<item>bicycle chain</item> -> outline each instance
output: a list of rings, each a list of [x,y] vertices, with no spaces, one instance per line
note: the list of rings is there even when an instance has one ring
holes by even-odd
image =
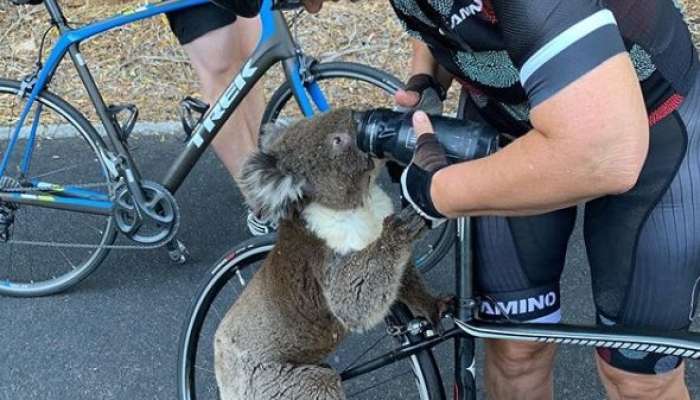
[[[2,191],[9,192],[47,192],[51,191],[52,187],[48,186],[45,188],[30,187],[8,188],[3,188]],[[85,184],[57,185],[53,187],[54,188],[68,187],[73,188],[88,188],[107,187],[112,185],[108,183],[87,183]]]
[[[41,241],[15,240],[8,240],[3,244],[28,245],[42,247],[99,249],[122,250],[150,250],[160,248],[174,239],[179,229],[180,222],[178,218],[175,226],[170,235],[159,244],[143,245],[136,244],[132,245],[109,245],[105,244],[101,245],[97,245],[81,243],[68,243]],[[51,191],[51,187],[44,188],[28,187],[23,188],[4,188],[3,191],[10,192],[47,192]],[[72,188],[85,188],[108,187],[113,185],[109,183],[87,183],[83,184],[59,185],[61,187],[68,186]],[[176,213],[179,213],[179,206],[176,202],[173,207],[177,207]]]
[[[48,242],[44,241],[8,240],[10,241],[3,242],[4,244],[23,245],[29,245],[41,247],[72,248],[97,249],[124,250],[148,250],[160,248],[174,238],[175,234],[172,234],[168,239],[163,241],[161,244],[149,245],[98,245],[75,243]],[[176,229],[172,232],[176,233]]]

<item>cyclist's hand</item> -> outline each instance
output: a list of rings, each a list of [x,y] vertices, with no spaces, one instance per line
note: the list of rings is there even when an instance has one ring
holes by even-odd
[[[303,0],[303,3],[306,10],[311,13],[316,13],[320,11],[322,7],[323,3],[323,0]]]
[[[402,174],[401,179],[402,192],[404,197],[422,217],[428,221],[429,225],[433,228],[445,221],[446,217],[436,209],[431,196],[431,187],[433,175],[438,171],[448,165],[447,158],[444,150],[434,134],[432,125],[427,114],[418,110],[413,116],[413,125],[418,137],[413,158]]]
[[[320,11],[322,7],[324,0],[302,0],[303,3],[307,11],[311,13],[316,13]],[[359,0],[350,0],[351,2],[355,2]],[[331,0],[330,1],[336,2],[339,0]]]
[[[318,13],[321,9],[324,2],[324,0],[302,0],[303,3],[306,10],[311,13]],[[337,0],[330,0],[333,1],[339,1]]]
[[[440,115],[442,112],[442,103],[446,96],[445,91],[435,78],[427,74],[418,74],[412,76],[408,81],[405,88],[396,92],[394,99],[397,106],[406,110],[422,110],[431,115]]]

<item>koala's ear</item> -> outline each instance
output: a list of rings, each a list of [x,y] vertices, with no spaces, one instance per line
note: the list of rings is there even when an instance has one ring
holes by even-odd
[[[286,129],[288,127],[288,123],[278,121],[274,123],[267,123],[261,126],[259,145],[262,152],[268,153],[273,143],[282,136],[282,134]]]
[[[264,218],[276,221],[282,218],[290,217],[294,210],[301,206],[301,202],[304,197],[304,188],[307,182],[303,177],[295,176],[291,173],[282,171],[279,167],[277,158],[273,155],[260,151],[256,151],[244,163],[241,174],[240,188],[250,208]]]

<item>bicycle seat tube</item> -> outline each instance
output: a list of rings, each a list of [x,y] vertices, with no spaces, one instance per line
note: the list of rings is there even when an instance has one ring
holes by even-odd
[[[470,217],[461,217],[457,219],[456,230],[457,240],[455,248],[455,289],[457,305],[457,320],[468,321],[474,318],[475,302],[473,294],[473,276],[474,260],[473,247],[474,243],[473,222]],[[475,339],[470,336],[462,335],[456,337],[454,341],[454,368],[455,400],[476,400],[475,374],[474,366],[475,360]]]
[[[264,0],[260,15],[262,23],[262,34],[254,52],[247,60],[217,101],[211,106],[200,122],[194,129],[192,135],[185,148],[170,168],[163,181],[163,186],[173,193],[178,189],[186,177],[218,132],[248,93],[261,77],[276,63],[295,57],[297,52],[297,47],[293,39],[284,16],[281,11],[274,9],[273,0]]]
[[[107,108],[94,79],[80,53],[79,45],[81,41],[118,26],[141,19],[150,17],[171,9],[180,9],[184,7],[196,5],[196,2],[189,3],[173,1],[167,2],[161,6],[142,10],[138,16],[136,12],[130,16],[119,16],[75,29],[70,29],[56,0],[46,0],[45,5],[53,21],[57,26],[61,35],[58,42],[47,63],[47,72],[40,75],[38,85],[43,86],[54,70],[57,63],[54,58],[61,58],[67,51],[85,87],[106,132],[112,149],[116,154],[116,158],[105,156],[109,164],[114,166],[119,176],[123,178],[137,206],[137,210],[152,217],[152,213],[146,205],[146,199],[141,187],[141,175],[129,151],[121,140],[118,130]],[[96,139],[104,146],[104,141],[98,135]]]

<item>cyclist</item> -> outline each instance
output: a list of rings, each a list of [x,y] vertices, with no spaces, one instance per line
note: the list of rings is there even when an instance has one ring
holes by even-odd
[[[510,318],[556,323],[560,319],[558,286],[568,240],[575,220],[575,204],[585,200],[585,238],[593,275],[593,284],[599,323],[651,327],[672,330],[689,328],[700,277],[700,136],[696,133],[700,100],[697,57],[682,17],[670,0],[607,1],[607,10],[594,1],[456,1],[450,10],[447,2],[394,1],[395,10],[410,31],[427,43],[436,60],[462,81],[471,95],[473,112],[519,139],[489,159],[442,169],[441,150],[427,135],[408,172],[407,193],[418,207],[431,217],[466,215],[502,215],[476,219],[478,276],[480,290],[511,311]],[[681,358],[632,351],[599,349],[596,358],[603,382],[611,398],[688,399]],[[493,398],[552,398],[553,345],[494,342],[488,344],[487,385]],[[543,309],[508,307],[543,296],[547,304]],[[424,114],[415,115],[417,131],[432,131]],[[482,318],[500,318],[494,307],[483,307]],[[438,26],[444,34],[426,28]]]
[[[421,134],[413,161],[404,174],[404,193],[424,216],[433,220],[464,215],[476,216],[476,277],[480,292],[494,301],[481,306],[481,319],[500,319],[504,310],[510,319],[540,322],[560,321],[559,283],[567,245],[576,217],[576,204],[585,202],[584,230],[599,324],[678,330],[689,328],[700,286],[700,96],[698,58],[682,16],[673,0],[474,0],[391,0],[392,6],[409,33],[426,44],[430,52],[412,65],[433,65],[418,72],[430,75],[437,63],[454,75],[470,94],[470,116],[484,120],[517,139],[489,158],[448,166],[441,148],[434,138],[428,116],[420,112],[414,113],[414,127]],[[612,399],[688,399],[682,358],[628,350],[598,349],[595,358],[605,388]],[[487,343],[487,389],[493,399],[551,399],[555,345],[494,341]],[[400,92],[396,101],[410,106],[418,97],[418,93]],[[437,79],[423,79],[423,84],[413,86],[414,92],[436,84]]]
[[[213,4],[203,5],[168,14],[171,28],[188,55],[199,80],[204,101],[212,105],[228,86],[232,78],[239,70],[242,64],[255,48],[260,32],[260,20],[254,16],[260,10],[254,8],[256,2],[236,2],[242,6],[247,6],[247,11],[242,9],[223,9]],[[235,180],[237,180],[243,160],[256,147],[261,118],[264,108],[264,99],[261,85],[256,85],[248,94],[223,127],[212,143],[215,152]],[[249,210],[247,220],[249,232],[254,235],[262,235],[270,232],[274,228],[273,224],[258,218]],[[254,18],[243,18],[238,15],[246,15]]]

